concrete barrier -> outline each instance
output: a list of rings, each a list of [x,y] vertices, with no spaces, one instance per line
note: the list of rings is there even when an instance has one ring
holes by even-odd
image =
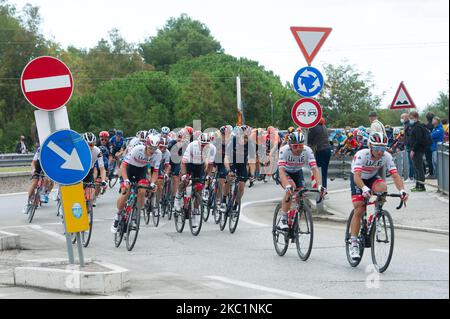
[[[8,250],[19,249],[21,248],[20,237],[19,235],[14,234],[2,231],[0,231],[0,251]]]

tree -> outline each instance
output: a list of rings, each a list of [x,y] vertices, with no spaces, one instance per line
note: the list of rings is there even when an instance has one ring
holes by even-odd
[[[433,113],[441,118],[447,118],[448,120],[449,112],[449,90],[447,87],[447,93],[443,92],[443,91],[439,92],[439,96],[432,103],[428,105],[422,113],[422,115],[424,115],[429,112]]]
[[[368,125],[369,121],[367,116],[369,111],[377,109],[382,98],[372,93],[374,86],[371,74],[363,74],[359,72],[351,65],[344,65],[334,66],[329,64],[325,66],[326,81],[321,93],[317,99],[324,109],[324,117],[329,125],[336,127]]]
[[[154,65],[157,70],[161,70],[168,71],[170,65],[174,64],[183,59],[197,57],[211,53],[215,53],[223,51],[219,42],[214,39],[211,34],[209,29],[202,23],[192,19],[184,13],[178,18],[170,18],[163,29],[158,30],[157,35],[148,39],[140,45],[141,53],[146,63]]]

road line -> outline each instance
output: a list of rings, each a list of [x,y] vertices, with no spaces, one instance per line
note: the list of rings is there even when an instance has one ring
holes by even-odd
[[[62,241],[66,242],[66,237],[58,233],[48,230],[44,229],[39,225],[30,225],[28,227],[34,230],[36,230],[43,233],[55,238],[56,238]]]
[[[449,250],[441,249],[430,249],[430,251],[437,252],[439,252],[449,254]]]
[[[225,277],[219,276],[204,276],[206,278],[219,281],[237,286],[243,287],[266,292],[273,293],[293,298],[304,299],[322,299],[315,296],[288,291],[281,290],[273,288],[258,285],[242,281],[230,279]]]
[[[248,224],[261,227],[270,227],[271,225],[261,223],[254,221],[243,214],[244,210],[247,206],[251,206],[255,204],[259,204],[264,203],[278,201],[280,200],[280,198],[276,198],[274,199],[270,199],[258,201],[254,201],[243,203],[241,207],[242,211],[240,218],[241,220],[242,221]]]
[[[28,194],[28,192],[20,192],[18,193],[12,193],[0,194],[0,197],[6,197],[10,196],[23,195]]]

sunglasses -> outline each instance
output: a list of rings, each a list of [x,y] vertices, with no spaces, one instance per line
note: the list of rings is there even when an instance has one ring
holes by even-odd
[[[299,148],[303,147],[305,145],[303,144],[291,144],[292,147],[296,149]]]
[[[147,146],[147,150],[148,149],[152,151],[156,151],[158,147],[151,146]]]
[[[108,141],[108,139],[106,138],[102,138],[99,140],[104,141]]]
[[[378,152],[385,152],[387,149],[387,147],[385,146],[372,146],[372,150]]]

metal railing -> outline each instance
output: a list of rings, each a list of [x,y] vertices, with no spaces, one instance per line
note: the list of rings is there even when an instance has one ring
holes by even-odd
[[[437,167],[438,175],[437,173],[438,185],[438,190],[444,193],[449,194],[449,143],[437,143]]]
[[[0,154],[0,167],[6,167],[25,166],[30,166],[34,156],[33,152],[29,154]]]

